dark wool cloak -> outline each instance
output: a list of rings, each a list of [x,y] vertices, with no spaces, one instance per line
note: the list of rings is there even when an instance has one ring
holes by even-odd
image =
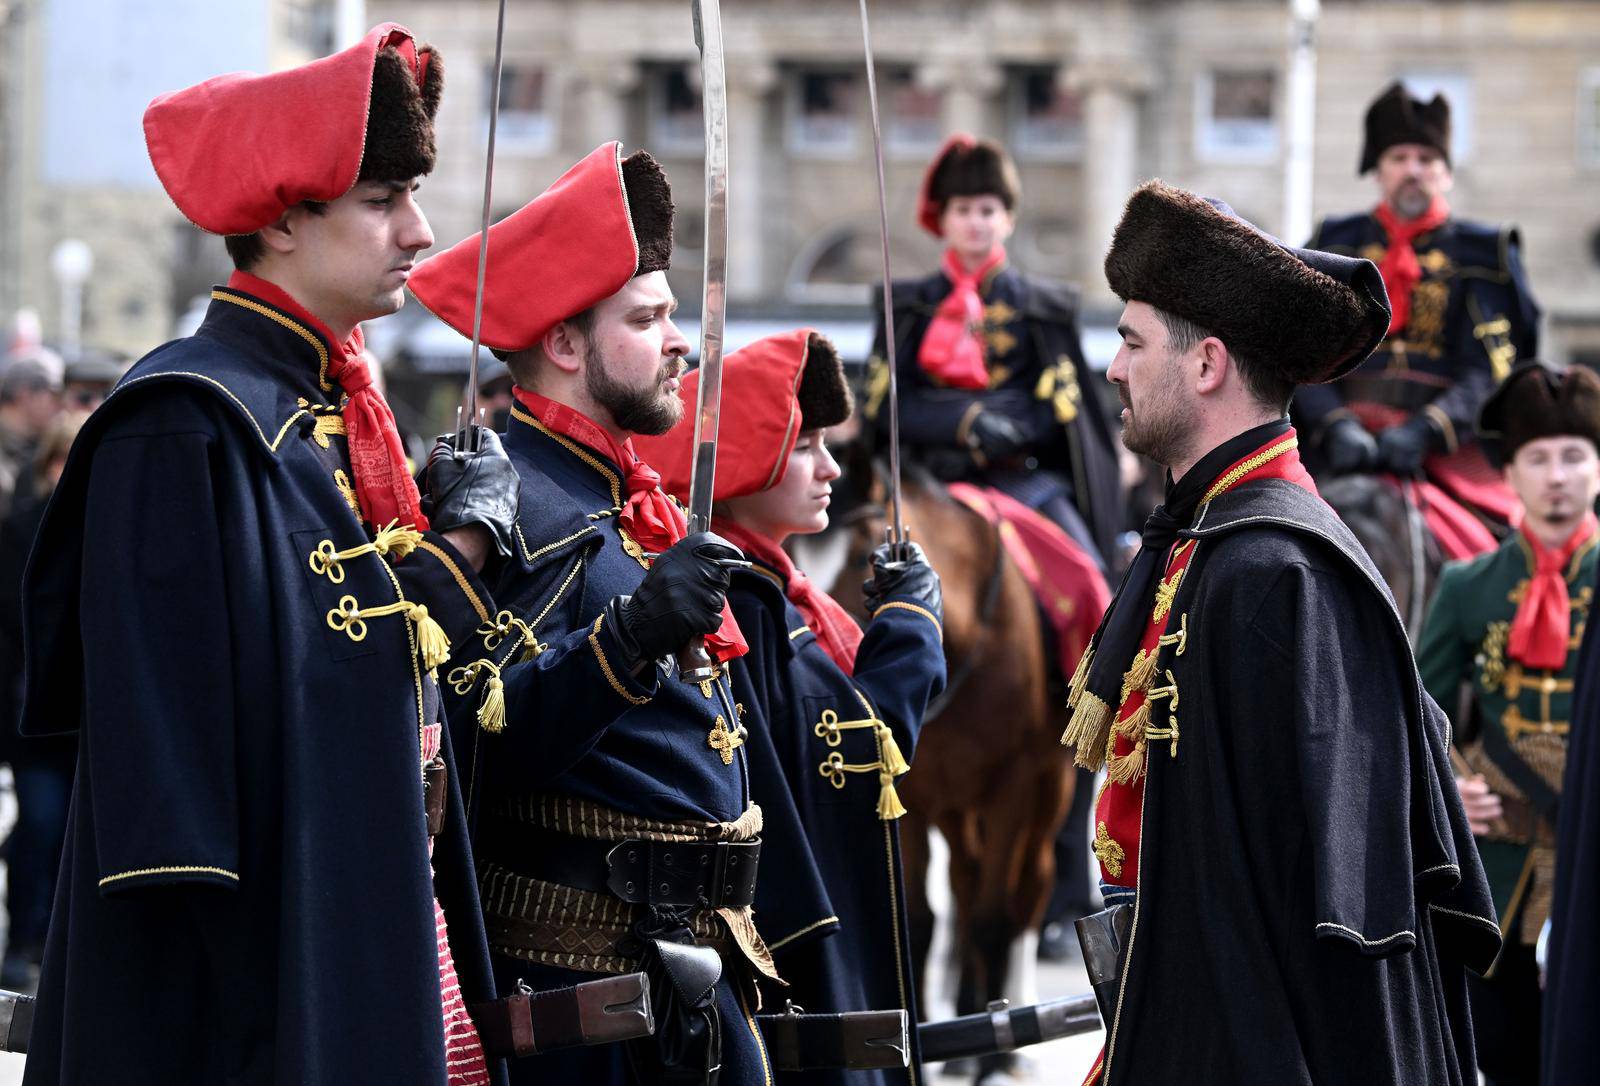
[[[338,391],[318,378],[327,343],[291,316],[248,296],[218,289],[201,329],[144,357],[83,427],[46,516],[23,587],[28,657],[24,733],[80,732],[74,798],[25,1074],[27,1084],[298,1086],[311,1083],[443,1084],[446,1072],[433,894],[442,901],[463,993],[469,1003],[494,995],[455,772],[430,879],[419,748],[422,724],[439,720],[437,689],[418,664],[412,622],[402,614],[368,617],[362,641],[330,627],[327,617],[349,595],[363,608],[423,600],[455,644],[464,643],[488,606],[471,574],[436,533],[397,565],[371,551],[344,559],[338,584],[309,563],[322,540],[341,552],[370,541],[335,480],[327,422],[336,414]]]
[[[897,821],[879,819],[880,775],[873,770],[824,776],[819,770],[835,753],[846,764],[870,767],[879,763],[883,752],[873,728],[844,728],[829,738],[825,724],[831,711],[842,725],[873,717],[886,722],[904,756],[912,761],[927,702],[943,689],[945,672],[940,626],[925,608],[908,596],[880,609],[867,628],[852,677],[831,658],[763,566],[735,575],[728,598],[751,650],[732,667],[736,694],[748,710],[751,792],[768,817],[755,910],[782,976],[791,986],[783,994],[811,1014],[906,1008],[913,1028],[911,1066],[906,1069],[808,1072],[799,1079],[811,1085],[914,1086],[924,1078],[915,1036],[916,1006]]]
[[[1558,831],[1556,879],[1544,1004],[1542,1079],[1544,1086],[1588,1086],[1600,1062],[1600,938],[1594,923],[1600,915],[1600,622],[1589,622],[1575,671],[1577,677]]]
[[[1135,915],[1119,1006],[1108,1039],[1109,1084],[1239,1083],[1306,1084],[1460,1084],[1477,1082],[1463,968],[1487,969],[1500,944],[1487,886],[1450,776],[1446,719],[1422,690],[1398,616],[1363,552],[1325,504],[1293,483],[1267,480],[1241,486],[1204,506],[1179,538],[1199,541],[1173,605],[1170,628],[1188,633],[1159,657],[1157,680],[1178,690],[1149,721],[1178,735],[1149,743]]]

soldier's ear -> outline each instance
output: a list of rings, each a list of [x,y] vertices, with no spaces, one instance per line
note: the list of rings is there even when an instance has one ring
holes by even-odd
[[[586,341],[575,325],[569,321],[561,321],[548,330],[540,340],[540,345],[547,360],[563,373],[575,375],[581,370],[585,351]]]

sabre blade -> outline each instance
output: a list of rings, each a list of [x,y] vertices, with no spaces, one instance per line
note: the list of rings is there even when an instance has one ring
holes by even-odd
[[[478,363],[481,344],[481,326],[487,263],[497,120],[503,69],[503,44],[506,14],[506,0],[499,0],[491,92],[476,286],[468,376],[461,411],[458,417],[457,450],[468,452],[477,452],[478,392]],[[462,416],[466,423],[459,423]]]
[[[886,359],[888,374],[890,484],[889,533],[891,542],[902,543],[907,539],[902,510],[896,344],[893,314],[886,183],[879,108],[867,0],[859,0],[861,25],[878,191],[883,277],[882,285]]]
[[[722,388],[722,367],[726,304],[728,146],[725,61],[719,0],[695,0],[693,7],[695,39],[701,55],[702,89],[705,135],[705,163],[704,266],[699,375],[693,438],[694,450],[689,498],[689,532],[709,531],[714,490]]]

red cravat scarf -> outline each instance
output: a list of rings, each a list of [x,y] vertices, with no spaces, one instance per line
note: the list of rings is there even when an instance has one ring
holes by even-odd
[[[918,360],[924,371],[947,387],[972,390],[988,388],[989,376],[985,361],[984,306],[979,287],[986,275],[1005,261],[1005,250],[998,244],[976,270],[967,271],[955,251],[946,249],[940,268],[953,285],[951,291],[938,306],[920,346]]]
[[[430,525],[421,510],[419,490],[407,469],[407,459],[391,409],[373,384],[371,369],[361,357],[365,345],[359,326],[341,343],[324,324],[278,285],[238,270],[230,278],[228,287],[247,293],[291,315],[321,335],[329,350],[327,377],[349,396],[342,411],[351,461],[352,481],[363,518],[377,528],[394,522],[424,530]]]
[[[1600,526],[1591,512],[1558,550],[1547,549],[1529,530],[1525,520],[1520,530],[1535,559],[1535,567],[1511,626],[1507,654],[1532,669],[1559,670],[1565,666],[1571,634],[1571,607],[1566,576],[1567,566],[1578,549],[1593,537]]]
[[[1410,315],[1412,291],[1421,279],[1422,270],[1412,243],[1415,238],[1441,226],[1449,218],[1450,208],[1442,196],[1435,196],[1428,209],[1417,219],[1403,220],[1385,202],[1378,205],[1375,216],[1384,229],[1389,243],[1379,267],[1380,274],[1387,290],[1392,309],[1389,333],[1394,334],[1406,327]]]
[[[781,546],[770,538],[719,516],[714,521],[715,530],[725,538],[778,572],[784,579],[785,594],[817,637],[819,644],[847,675],[853,675],[857,652],[864,635],[861,628],[843,607],[819,588],[796,566]]]
[[[548,430],[579,443],[619,466],[624,496],[618,518],[620,528],[647,553],[661,553],[685,537],[688,528],[685,513],[660,487],[660,475],[635,453],[631,440],[618,443],[603,427],[569,406],[517,387],[513,391],[514,397]],[[725,606],[721,628],[706,638],[708,650],[723,663],[747,652],[748,647],[730,611]]]

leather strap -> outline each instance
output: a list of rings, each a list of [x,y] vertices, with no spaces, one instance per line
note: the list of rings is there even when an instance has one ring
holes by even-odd
[[[878,1069],[907,1067],[909,1060],[908,1018],[905,1011],[898,1010],[862,1011],[828,1014],[793,1013],[757,1016],[757,1020],[776,1069],[783,1071],[802,1071],[826,1069]]]
[[[468,1005],[486,1053],[493,1058],[521,1057],[561,1048],[621,1041],[649,1035],[655,1031],[645,975],[635,973],[601,978],[562,989],[534,992],[519,981],[519,991],[495,1001]]]
[[[427,831],[429,838],[437,837],[443,827],[446,807],[448,774],[445,762],[437,755],[423,769],[424,802],[426,815]]]

